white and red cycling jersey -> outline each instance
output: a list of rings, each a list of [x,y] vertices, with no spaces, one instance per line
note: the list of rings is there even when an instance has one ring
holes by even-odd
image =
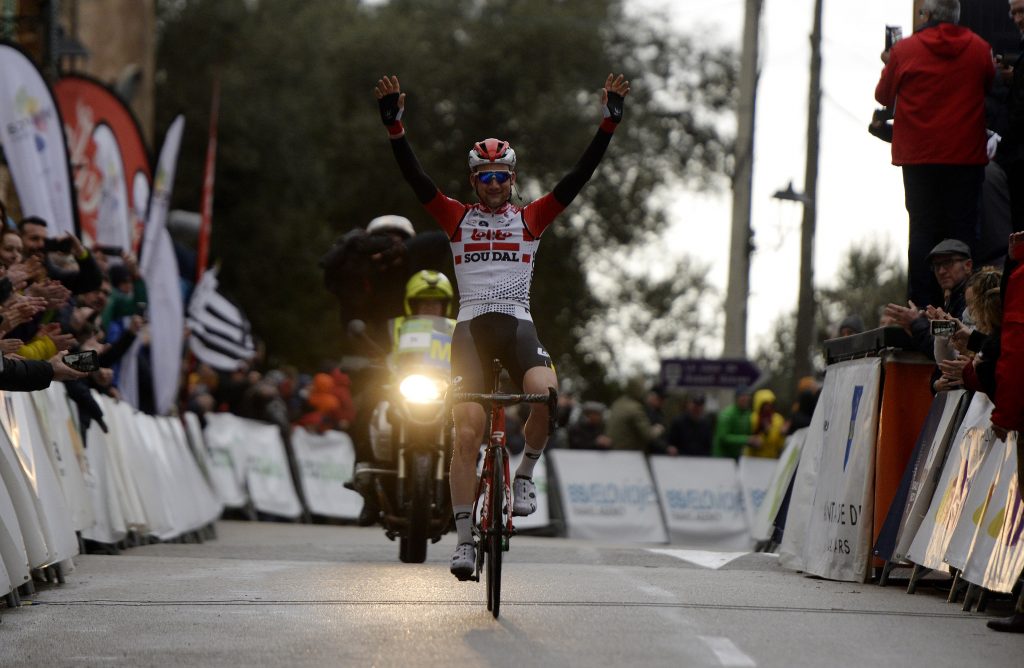
[[[486,313],[501,313],[530,321],[530,292],[536,256],[542,233],[565,207],[550,193],[521,208],[508,202],[494,212],[481,204],[464,204],[439,192],[425,207],[449,237],[457,282],[460,289],[460,305],[458,321],[470,320]]]

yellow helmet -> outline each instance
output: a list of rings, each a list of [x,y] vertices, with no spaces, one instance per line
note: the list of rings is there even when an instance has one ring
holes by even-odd
[[[404,311],[407,316],[412,314],[412,304],[413,300],[430,299],[444,300],[445,304],[445,314],[450,317],[454,292],[451,282],[443,273],[431,270],[421,270],[413,275],[408,281],[405,288]]]

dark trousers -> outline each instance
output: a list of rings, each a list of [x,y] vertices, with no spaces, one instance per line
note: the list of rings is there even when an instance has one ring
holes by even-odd
[[[984,174],[984,165],[904,165],[903,170],[906,206],[909,216],[908,273],[909,277],[908,298],[922,309],[925,305],[942,306],[943,296],[926,256],[942,240],[952,238],[965,242],[974,251],[979,235],[980,198]]]
[[[1013,232],[1024,231],[1024,160],[1019,160],[1003,165],[1006,176],[1007,184],[1010,197],[1010,206]]]

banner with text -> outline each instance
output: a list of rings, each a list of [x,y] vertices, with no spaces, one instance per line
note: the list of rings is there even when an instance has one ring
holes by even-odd
[[[48,237],[56,237],[68,233],[77,234],[70,166],[60,114],[45,80],[28,56],[12,44],[0,43],[0,126],[0,142],[17,191],[23,217],[36,216],[47,222]]]
[[[80,75],[61,77],[54,86],[54,94],[64,122],[71,161],[75,166],[74,179],[83,241],[137,252],[142,236],[151,178],[150,159],[137,121],[128,106],[102,82]]]
[[[343,484],[351,479],[355,453],[352,441],[348,434],[338,431],[328,431],[322,434],[311,433],[302,428],[295,428],[292,432],[291,441],[298,467],[301,484],[308,509],[311,513],[328,517],[344,519],[357,519],[364,504],[360,493],[345,488]]]
[[[726,550],[747,550],[752,546],[744,510],[744,501],[735,461],[730,458],[712,458],[651,456],[649,461],[668,529],[670,542],[693,547]]]
[[[559,449],[550,451],[550,459],[559,488],[569,537],[617,542],[647,542],[664,543],[668,540],[655,490],[645,456],[641,452],[625,451],[603,452]]]
[[[825,404],[825,421],[821,457],[804,548],[805,569],[807,573],[834,580],[861,582],[867,577],[872,551],[873,475],[881,376],[881,361],[878,357],[839,363],[829,366],[826,372],[825,384],[835,386]]]

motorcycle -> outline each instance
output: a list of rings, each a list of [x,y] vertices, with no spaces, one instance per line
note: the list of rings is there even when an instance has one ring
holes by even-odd
[[[399,539],[399,558],[404,563],[422,563],[426,558],[428,541],[435,543],[450,529],[452,513],[448,471],[453,443],[453,429],[443,402],[449,381],[453,321],[441,317],[414,315],[392,320],[389,324],[393,337],[393,349],[386,357],[388,383],[381,389],[385,396],[374,408],[369,430],[370,442],[376,462],[372,465],[357,464],[353,484],[365,496],[372,495],[380,507],[379,521],[390,540]]]

